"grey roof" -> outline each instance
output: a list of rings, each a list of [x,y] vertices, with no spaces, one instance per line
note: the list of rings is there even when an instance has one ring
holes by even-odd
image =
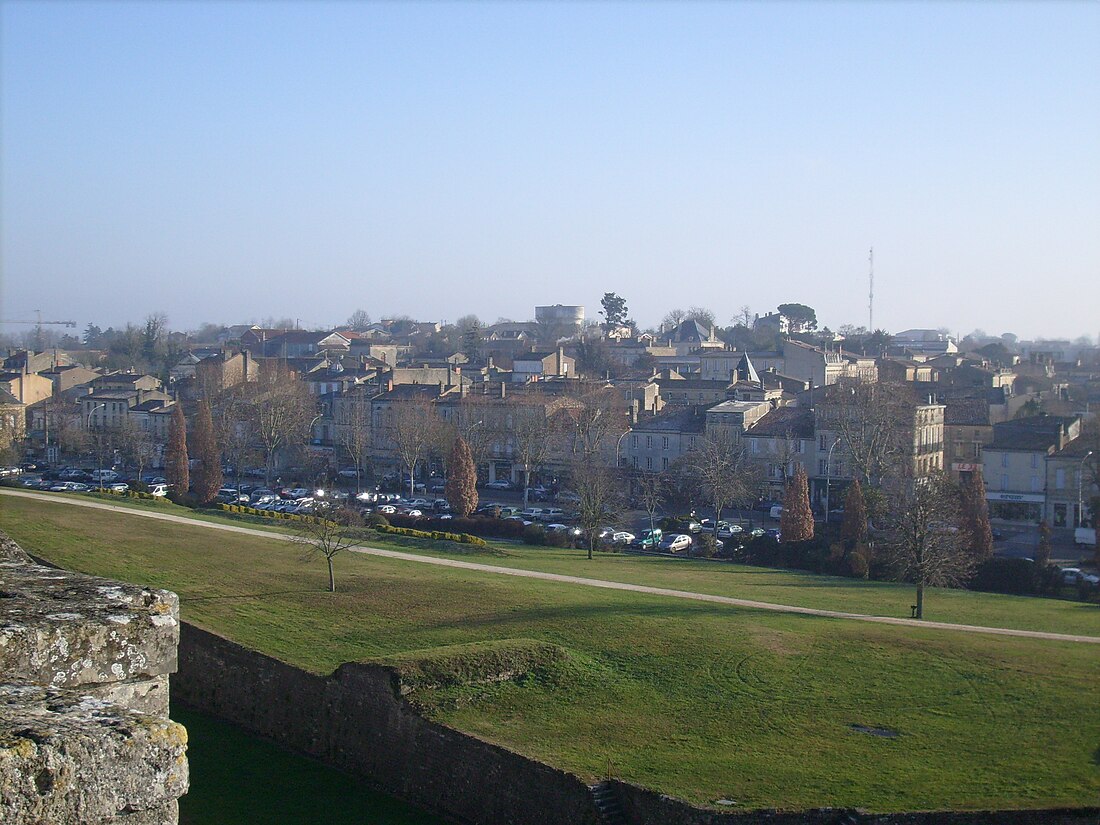
[[[641,420],[631,428],[633,432],[675,432],[704,433],[706,423],[706,409],[701,407],[693,407],[683,409],[670,413],[662,413],[646,419]]]
[[[989,402],[983,398],[947,398],[945,402],[944,424],[950,426],[991,426],[990,417]]]
[[[708,341],[710,337],[710,331],[695,319],[689,319],[682,322],[678,327],[673,337],[675,341],[687,343]]]
[[[768,412],[746,431],[746,436],[781,437],[788,436],[801,439],[812,439],[814,435],[814,410],[801,407],[779,407]]]
[[[738,381],[747,381],[753,383],[760,383],[760,378],[747,353],[742,356],[735,369],[736,377]]]

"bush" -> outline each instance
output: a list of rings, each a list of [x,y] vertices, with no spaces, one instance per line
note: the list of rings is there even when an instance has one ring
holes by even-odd
[[[364,521],[365,526],[370,528],[387,527],[391,526],[391,522],[383,515],[378,513],[369,513]]]
[[[374,526],[375,531],[385,534],[407,536],[405,537],[442,541],[450,541],[477,547],[488,547],[488,543],[482,539],[472,535],[441,531],[427,531],[410,528],[393,526],[387,524]]]
[[[1039,592],[1041,573],[1038,565],[1027,559],[1003,558],[993,557],[980,564],[969,584],[969,589],[986,592],[1020,595],[1030,595]]]
[[[524,528],[523,533],[523,540],[525,544],[532,545],[543,546],[547,544],[547,535],[545,529],[538,525],[529,525]]]

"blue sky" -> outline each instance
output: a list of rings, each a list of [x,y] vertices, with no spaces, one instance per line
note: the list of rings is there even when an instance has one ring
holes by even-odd
[[[43,313],[108,326],[164,310],[176,327],[290,316],[310,325],[340,322],[359,306],[377,317],[404,313],[428,319],[531,317],[536,303],[582,303],[593,316],[604,291],[620,292],[643,327],[676,306],[707,305],[726,323],[744,304],[762,313],[787,300],[814,305],[823,324],[867,323],[867,248],[876,247],[875,324],[894,331],[918,325],[1050,336],[1097,335],[1100,317],[1100,3],[136,3],[3,3],[0,78],[2,317]]]

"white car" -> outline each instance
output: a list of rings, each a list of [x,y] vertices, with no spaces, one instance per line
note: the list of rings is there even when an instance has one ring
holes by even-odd
[[[168,493],[168,484],[154,484],[149,486],[149,493],[155,497],[166,497]]]
[[[626,531],[616,531],[610,535],[610,542],[613,544],[618,544],[627,545],[634,541],[636,537],[633,533]]]
[[[693,541],[691,535],[681,534],[673,534],[664,537],[659,544],[659,548],[673,553],[688,549],[692,546]]]
[[[375,508],[375,512],[382,514],[394,514],[397,512],[396,507],[390,504],[383,504]]]

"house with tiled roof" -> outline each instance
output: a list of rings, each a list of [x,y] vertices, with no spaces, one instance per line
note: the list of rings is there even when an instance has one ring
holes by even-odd
[[[944,467],[955,479],[963,479],[976,472],[982,472],[982,456],[984,448],[993,441],[993,422],[991,418],[989,401],[983,397],[950,397],[945,398],[944,423]]]
[[[1047,516],[1047,458],[1060,452],[1081,435],[1081,420],[1079,416],[1055,416],[1039,415],[998,423],[993,426],[993,439],[982,451],[983,472],[991,518],[1035,526]]]

